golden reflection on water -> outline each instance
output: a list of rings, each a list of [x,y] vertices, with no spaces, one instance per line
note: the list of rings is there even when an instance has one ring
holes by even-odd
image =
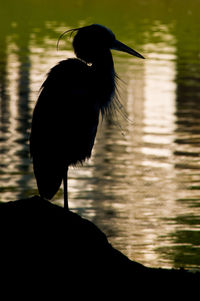
[[[173,257],[173,252],[188,245],[195,254],[199,242],[189,241],[187,236],[183,241],[183,234],[188,231],[192,233],[200,231],[200,196],[199,191],[200,165],[199,160],[200,146],[199,125],[190,133],[180,126],[181,122],[185,117],[177,113],[177,55],[176,40],[166,25],[155,23],[152,30],[160,42],[154,43],[149,40],[148,33],[144,34],[146,42],[142,47],[147,59],[142,61],[113,52],[117,72],[124,82],[119,82],[121,99],[127,112],[128,120],[119,116],[120,125],[107,120],[100,124],[97,139],[91,160],[82,167],[71,169],[69,175],[69,188],[70,208],[96,223],[107,235],[112,244],[131,258],[147,265],[154,266],[170,267],[176,265],[176,261]],[[31,33],[27,49],[25,63],[20,56],[20,49],[11,36],[7,40],[6,57],[7,82],[6,95],[6,128],[3,133],[1,161],[1,184],[2,192],[1,201],[7,201],[32,195],[37,191],[28,154],[28,134],[31,118],[31,114],[37,98],[39,89],[49,69],[62,59],[73,56],[69,43],[61,45],[60,51],[56,51],[56,40],[45,34],[39,42],[37,38],[37,30]],[[46,27],[50,30],[60,33],[67,29],[65,25],[47,21]],[[54,199],[59,205],[63,205],[63,197],[61,189]],[[186,266],[197,266],[199,263],[181,262]],[[20,101],[24,96],[25,102]]]
[[[17,178],[15,175],[17,168],[17,161],[18,159],[16,154],[20,149],[20,145],[16,145],[15,141],[20,138],[20,136],[16,129],[17,129],[17,121],[18,117],[17,100],[18,100],[17,93],[17,85],[19,77],[19,63],[16,56],[14,52],[18,47],[12,43],[8,43],[7,54],[8,59],[7,60],[7,65],[6,67],[9,71],[7,75],[8,89],[6,97],[9,102],[8,107],[7,121],[8,125],[8,130],[5,134],[6,143],[4,151],[1,155],[1,164],[5,167],[2,169],[1,186],[3,188],[8,186],[12,188],[17,186]],[[5,199],[15,197],[15,193],[13,193],[11,188],[11,190],[5,191],[4,196]]]

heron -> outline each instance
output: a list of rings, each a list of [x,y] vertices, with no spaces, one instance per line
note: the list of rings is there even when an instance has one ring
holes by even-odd
[[[68,170],[69,166],[76,166],[83,163],[85,160],[90,158],[94,144],[100,116],[111,113],[112,109],[115,104],[116,82],[117,77],[111,52],[112,49],[124,52],[137,57],[144,59],[144,57],[136,51],[117,40],[113,32],[106,27],[98,24],[90,25],[65,31],[60,37],[69,32],[73,33],[73,48],[76,58],[69,58],[61,61],[50,70],[41,88],[33,113],[30,138],[30,152],[33,163],[33,168],[40,196],[45,199],[51,200],[59,189],[63,180],[64,192],[64,208],[69,211],[68,202],[68,190],[67,186]]]

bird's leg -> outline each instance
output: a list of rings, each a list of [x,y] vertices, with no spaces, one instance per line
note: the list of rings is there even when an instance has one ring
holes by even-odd
[[[68,178],[67,180],[68,176],[68,169],[67,167],[64,173],[63,179],[64,193],[64,208],[67,210],[69,210],[68,203],[68,187],[67,182]]]

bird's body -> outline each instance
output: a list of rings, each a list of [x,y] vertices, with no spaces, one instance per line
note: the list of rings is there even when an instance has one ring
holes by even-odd
[[[61,62],[52,69],[43,85],[33,114],[31,135],[30,140],[30,151],[33,158],[34,170],[40,194],[40,195],[50,200],[58,190],[62,181],[67,166],[81,163],[91,156],[91,152],[93,147],[99,120],[99,113],[108,107],[111,100],[114,95],[115,83],[114,78],[112,74],[106,78],[99,78],[98,73],[90,66],[78,59],[68,59]]]
[[[55,195],[59,188],[63,179],[66,179],[67,170],[70,165],[75,165],[84,161],[90,157],[94,143],[98,125],[100,113],[104,114],[111,106],[115,92],[115,74],[112,56],[109,47],[101,47],[93,40],[94,48],[87,51],[87,47],[82,45],[81,39],[87,38],[87,28],[92,29],[93,37],[96,30],[107,34],[107,38],[111,35],[110,40],[114,41],[115,37],[108,29],[99,25],[92,25],[79,30],[74,39],[73,45],[76,54],[78,58],[63,60],[51,69],[45,81],[42,86],[40,94],[33,113],[30,141],[30,151],[33,161],[34,171],[40,195],[44,198],[50,199]],[[85,45],[87,41],[84,39]]]

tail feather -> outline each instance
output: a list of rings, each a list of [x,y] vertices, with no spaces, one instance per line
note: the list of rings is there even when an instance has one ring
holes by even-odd
[[[58,165],[55,165],[48,161],[43,160],[39,162],[38,161],[37,159],[33,158],[34,173],[36,178],[38,188],[40,196],[44,198],[49,200],[52,199],[59,189],[62,182],[63,176],[63,174]]]

